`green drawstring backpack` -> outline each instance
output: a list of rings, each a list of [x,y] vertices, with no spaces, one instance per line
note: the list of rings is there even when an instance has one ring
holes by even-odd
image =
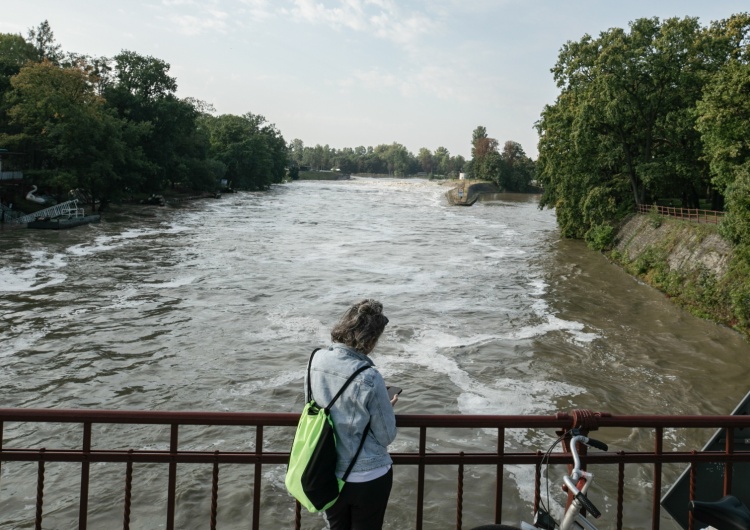
[[[299,502],[311,512],[325,511],[335,503],[359,455],[370,427],[369,421],[365,428],[358,448],[342,479],[338,479],[335,473],[337,460],[335,428],[330,413],[330,409],[354,378],[369,366],[362,366],[352,374],[325,408],[321,408],[314,400],[312,394],[310,372],[312,360],[318,348],[312,352],[308,365],[307,378],[307,402],[299,420],[292,447],[285,482],[286,488]]]

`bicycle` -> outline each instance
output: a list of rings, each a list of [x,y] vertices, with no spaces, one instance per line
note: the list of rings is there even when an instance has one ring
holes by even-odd
[[[564,485],[573,498],[563,513],[562,522],[558,524],[542,501],[536,514],[535,512],[533,525],[522,521],[520,527],[505,525],[482,525],[471,530],[598,530],[597,526],[582,514],[584,509],[595,519],[600,517],[601,513],[586,495],[593,481],[593,475],[581,469],[581,460],[578,449],[578,443],[607,452],[608,448],[606,443],[582,435],[578,429],[573,430],[559,437],[546,452],[542,462],[547,461],[554,448],[568,436],[572,435],[569,442],[571,454],[573,458],[573,468],[569,474],[563,477]],[[736,497],[730,495],[714,502],[690,501],[688,509],[692,512],[695,519],[705,524],[716,525],[705,527],[704,530],[750,530],[750,510]],[[547,472],[547,505],[549,505],[549,476]]]
[[[593,475],[581,469],[581,461],[577,447],[579,443],[605,451],[609,449],[606,443],[582,435],[578,429],[574,429],[562,435],[553,442],[543,457],[542,463],[548,462],[549,456],[557,445],[567,437],[572,435],[569,442],[574,465],[570,474],[563,477],[563,481],[567,490],[573,497],[563,515],[562,522],[558,524],[551,514],[549,508],[540,501],[539,510],[535,513],[533,525],[522,521],[521,528],[507,525],[485,525],[472,529],[476,530],[572,530],[577,529],[598,530],[594,524],[584,517],[581,512],[585,509],[593,518],[599,518],[601,513],[586,495],[593,481]],[[549,505],[549,477],[547,473],[547,505]]]

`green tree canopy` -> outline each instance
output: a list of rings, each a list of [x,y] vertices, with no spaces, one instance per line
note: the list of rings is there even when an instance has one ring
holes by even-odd
[[[545,189],[540,205],[557,208],[558,223],[567,237],[583,237],[599,224],[610,224],[637,204],[650,202],[660,196],[681,196],[687,205],[697,208],[698,194],[710,184],[707,164],[703,161],[700,137],[695,127],[695,108],[706,80],[716,68],[716,58],[696,18],[673,18],[660,22],[657,18],[639,19],[631,23],[628,32],[617,27],[603,32],[596,39],[586,34],[579,42],[566,42],[552,71],[561,91],[555,103],[545,108],[537,125],[539,137],[538,177]]]
[[[28,42],[32,45],[35,50],[35,59],[40,62],[46,60],[59,65],[63,59],[63,53],[60,45],[56,41],[50,25],[46,19],[39,26],[28,30]]]
[[[12,89],[8,96],[10,107],[8,114],[13,124],[17,125],[21,132],[6,138],[15,148],[30,155],[30,172],[36,176],[39,185],[49,187],[60,196],[72,188],[83,188],[95,198],[110,194],[116,185],[126,160],[127,144],[124,138],[137,136],[137,131],[133,131],[107,107],[103,98],[96,94],[88,72],[81,68],[61,68],[46,60],[40,63],[30,63],[11,79]]]
[[[225,177],[236,187],[255,190],[267,189],[273,183],[281,182],[285,174],[287,162],[287,145],[280,133],[273,125],[266,123],[265,117],[248,113],[242,116],[224,115],[216,117],[204,116],[201,121],[209,132],[211,156],[223,163],[226,168]]]

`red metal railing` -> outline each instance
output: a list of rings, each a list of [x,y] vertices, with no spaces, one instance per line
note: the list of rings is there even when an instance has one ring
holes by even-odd
[[[719,211],[695,209],[673,207],[654,205],[639,204],[635,207],[637,212],[646,214],[654,212],[659,215],[672,217],[687,221],[700,222],[704,223],[717,224],[724,218],[725,212]]]
[[[217,528],[219,465],[250,466],[253,470],[252,529],[260,528],[262,466],[287,464],[288,451],[264,451],[264,434],[268,428],[283,427],[292,437],[298,414],[80,410],[0,409],[0,467],[5,462],[37,462],[35,526],[41,530],[44,515],[45,465],[52,462],[80,463],[79,528],[86,530],[88,522],[91,465],[97,463],[122,463],[125,469],[123,519],[123,528],[129,528],[134,464],[165,463],[167,470],[166,529],[175,529],[177,466],[192,464],[211,465],[210,528]],[[402,431],[418,429],[418,448],[416,452],[396,453],[392,454],[395,466],[417,466],[417,488],[414,527],[419,530],[424,525],[425,471],[428,466],[458,466],[456,502],[456,529],[462,528],[465,466],[489,466],[495,474],[494,511],[496,524],[502,519],[504,465],[534,466],[534,508],[540,501],[541,468],[544,455],[536,449],[523,452],[506,452],[506,430],[511,429],[551,429],[563,431],[576,427],[585,430],[622,427],[653,432],[653,451],[591,453],[585,456],[585,463],[617,466],[617,529],[623,526],[624,469],[627,464],[645,464],[652,466],[653,496],[651,503],[651,526],[658,530],[661,511],[660,501],[664,464],[682,463],[691,465],[691,498],[694,493],[697,463],[714,462],[724,465],[724,494],[731,493],[733,463],[750,461],[750,451],[735,450],[734,429],[750,428],[750,416],[616,416],[588,411],[573,411],[552,416],[416,415],[397,415],[397,424]],[[255,429],[255,449],[250,451],[197,451],[180,448],[180,428],[187,426],[241,426]],[[150,426],[157,425],[169,427],[168,449],[100,448],[100,441],[93,438],[93,427],[113,424]],[[497,430],[497,446],[482,452],[439,452],[428,449],[428,430],[441,428]],[[3,442],[3,433],[20,426],[37,428],[45,424],[81,425],[81,445],[73,449],[63,447],[68,443],[47,438],[46,447],[10,447]],[[726,446],[723,452],[667,451],[664,446],[665,429],[713,429],[726,428]],[[294,522],[278,522],[278,527],[301,528],[302,514],[297,502]],[[555,453],[547,457],[551,464],[569,464],[570,454]],[[47,447],[54,442],[60,446]]]

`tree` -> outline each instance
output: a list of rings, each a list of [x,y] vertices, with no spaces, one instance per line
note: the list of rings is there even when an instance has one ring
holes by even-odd
[[[25,66],[11,81],[13,88],[8,97],[11,106],[8,113],[13,123],[20,127],[21,133],[9,136],[8,140],[30,155],[30,173],[38,178],[39,185],[54,189],[57,195],[64,195],[72,188],[83,188],[95,199],[111,196],[116,189],[126,158],[127,145],[125,136],[137,136],[138,132],[116,117],[95,92],[88,73],[83,68],[61,68],[46,60]]]
[[[32,44],[29,43],[20,35],[0,33],[0,93],[5,93],[10,87],[10,78],[18,73],[23,66],[28,62],[34,60],[36,56],[36,51]]]
[[[289,145],[289,155],[290,159],[298,165],[302,165],[304,156],[304,144],[301,139],[295,138]]]
[[[204,122],[210,133],[210,155],[221,162],[226,166],[226,178],[239,188],[258,190],[267,189],[273,183],[282,182],[286,172],[287,159],[287,144],[275,126],[266,123],[263,116],[247,113],[243,116],[223,115],[217,117],[203,117]]]
[[[436,149],[434,154],[435,166],[435,170],[437,174],[442,175],[447,175],[452,171],[451,163],[451,159],[450,154],[447,148],[441,146]]]
[[[498,140],[488,137],[485,126],[479,126],[473,131],[472,140],[472,152],[471,171],[473,178],[484,180],[496,181],[499,177],[501,166],[501,159],[498,150]]]
[[[430,174],[433,172],[433,156],[430,150],[426,148],[421,148],[418,154],[417,158],[423,172]]]
[[[464,157],[460,155],[454,156],[456,157],[451,157],[449,166],[450,168],[450,172],[455,176],[457,176],[459,172],[465,171],[467,163]]]
[[[175,79],[168,74],[170,65],[162,60],[128,51],[123,51],[115,57],[112,79],[104,85],[103,94],[109,104],[115,109],[121,118],[148,130],[148,137],[141,147],[147,162],[141,169],[138,180],[131,184],[138,190],[149,193],[161,191],[166,186],[176,187],[178,183],[197,186],[201,189],[209,188],[211,183],[202,177],[207,173],[204,164],[209,147],[207,134],[199,134],[197,123],[203,104],[195,100],[181,100],[176,96],[177,84]]]
[[[713,185],[722,193],[732,183],[743,166],[750,161],[750,76],[750,47],[746,44],[750,34],[750,14],[741,14],[713,24],[707,31],[713,42],[718,42],[716,55],[725,60],[722,65],[706,84],[702,93],[702,99],[697,102],[697,129],[700,133],[705,150],[705,157],[709,162]]]
[[[46,60],[59,65],[63,58],[63,54],[60,45],[56,43],[53,32],[47,20],[45,20],[36,28],[30,28],[28,31],[28,41],[32,44],[36,51],[36,60],[40,62]]]
[[[703,98],[697,105],[699,119],[697,125],[702,137],[706,158],[709,162],[712,178],[712,185],[722,194],[726,193],[727,189],[750,162],[750,64],[734,60],[724,66],[705,88]]]
[[[388,171],[389,175],[397,175],[404,176],[414,173],[412,172],[414,158],[404,146],[395,142],[387,146],[384,146],[384,152],[387,163]]]
[[[36,49],[20,35],[6,34],[0,33],[0,134],[13,132],[9,127],[7,114],[8,104],[5,96],[11,89],[11,78],[19,73],[23,66],[36,58]]]
[[[472,133],[472,139],[471,144],[472,148],[471,152],[473,160],[477,157],[476,151],[478,143],[479,142],[484,139],[487,139],[487,134],[486,127],[482,126],[478,126]]]
[[[744,14],[713,24],[708,32],[719,43],[721,56],[727,60],[705,86],[702,99],[697,104],[697,125],[705,150],[705,157],[709,163],[712,178],[711,183],[721,196],[726,196],[727,215],[721,226],[722,232],[731,241],[745,246],[750,245],[750,46],[746,45],[750,30],[750,15]]]
[[[123,95],[128,94],[132,97],[131,101],[145,107],[149,103],[155,102],[165,97],[174,95],[177,89],[176,79],[168,75],[171,66],[164,61],[150,56],[144,56],[132,51],[123,50],[120,54],[114,57],[115,65],[114,69],[116,86],[108,93],[108,97],[112,99],[111,103],[115,105],[129,102]]]
[[[597,224],[609,224],[632,209],[632,204],[641,204],[665,193],[679,193],[692,203],[697,201],[698,192],[708,184],[708,166],[702,161],[700,139],[695,129],[694,109],[704,80],[711,70],[711,61],[696,18],[669,19],[662,23],[656,18],[637,20],[631,23],[629,33],[617,27],[601,33],[596,39],[586,34],[579,42],[568,42],[561,49],[553,74],[561,92],[555,104],[545,107],[537,127],[540,137],[539,147],[538,176],[545,190],[539,205],[555,207],[559,224],[567,237],[583,237]]]
[[[534,175],[534,163],[525,153],[521,145],[514,141],[507,141],[504,145],[502,153],[500,155],[501,163],[496,182],[500,188],[508,191],[523,192],[528,190]]]

